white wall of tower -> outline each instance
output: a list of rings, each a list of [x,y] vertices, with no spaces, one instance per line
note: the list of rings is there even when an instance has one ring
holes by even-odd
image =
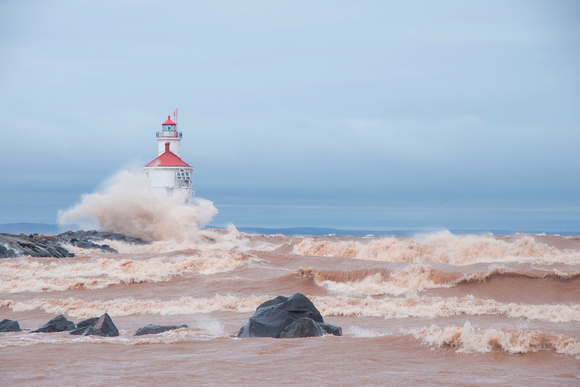
[[[166,197],[175,195],[179,195],[185,197],[185,202],[190,205],[193,195],[193,191],[191,178],[193,173],[193,167],[145,167],[144,170],[150,182],[150,184],[153,194],[158,197]],[[177,175],[189,172],[190,179],[189,181],[179,180]]]
[[[164,153],[165,151],[165,143],[169,141],[169,150],[173,153],[180,157],[180,144],[181,138],[177,137],[157,137],[158,145],[158,156]]]

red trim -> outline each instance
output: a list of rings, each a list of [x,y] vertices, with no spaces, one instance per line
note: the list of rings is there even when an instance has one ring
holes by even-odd
[[[171,120],[169,115],[168,114],[168,118],[164,123],[163,121],[162,125],[176,125],[176,123]]]

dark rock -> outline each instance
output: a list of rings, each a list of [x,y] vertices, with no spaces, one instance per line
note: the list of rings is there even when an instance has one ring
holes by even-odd
[[[63,315],[59,315],[40,327],[40,328],[31,332],[36,333],[40,332],[47,333],[51,333],[56,332],[69,331],[75,329],[75,325],[74,322],[67,320]]]
[[[71,331],[70,332],[71,335],[80,335],[84,336],[93,335],[99,335],[93,330],[92,326],[84,326],[86,327],[77,328]]]
[[[119,332],[117,328],[108,314],[109,313],[105,313],[99,318],[91,326],[91,322],[95,320],[94,318],[82,321],[83,326],[70,332],[70,334],[77,335],[81,335],[85,336],[94,335],[108,337],[119,336]]]
[[[239,330],[238,337],[267,337],[280,338],[285,330],[288,330],[284,337],[306,337],[304,336],[296,336],[303,332],[306,334],[316,333],[316,336],[320,336],[326,333],[331,333],[337,335],[341,335],[341,329],[328,324],[324,324],[323,318],[312,302],[303,294],[297,293],[290,297],[280,296],[262,303],[256,310],[255,314],[251,317],[246,325]],[[295,322],[305,318],[312,321],[307,321]],[[314,323],[315,327],[310,326]]]
[[[337,336],[342,336],[342,328],[340,327],[325,323],[319,323],[320,327],[324,330],[326,334],[331,334]]]
[[[61,242],[52,236],[38,236],[37,234],[27,235],[21,234],[17,236],[8,234],[0,234],[0,257],[10,258],[25,255],[29,255],[35,257],[53,257],[57,258],[72,257],[75,255],[60,246]]]
[[[74,243],[73,244],[74,246],[86,249],[101,249],[102,246],[98,245],[98,244],[88,241],[80,240],[78,240]]]
[[[77,328],[83,328],[88,326],[92,326],[91,327],[96,324],[99,319],[99,317],[93,317],[95,318],[90,318],[82,321],[76,324]]]
[[[0,246],[0,258],[12,258],[17,256],[17,254],[12,250],[10,250],[5,247],[1,245]]]
[[[0,332],[17,332],[21,331],[21,329],[18,322],[13,320],[5,319],[1,321],[0,322]]]
[[[314,337],[319,336],[326,334],[325,330],[318,323],[311,319],[306,317],[304,317],[295,321],[281,331],[279,338],[284,338]]]
[[[87,243],[87,247],[89,244],[86,242],[98,242],[103,241],[107,239],[110,240],[121,241],[126,243],[133,244],[143,245],[149,243],[139,238],[132,237],[117,233],[105,232],[96,231],[96,230],[85,231],[79,230],[81,231],[69,231],[58,235],[57,237],[60,239],[67,240],[75,242],[79,241],[79,243],[83,244]]]
[[[74,257],[74,254],[69,252],[69,251],[57,244],[53,244],[55,245],[51,246],[55,251],[56,249],[55,257],[59,257],[58,255],[63,258],[70,257]]]
[[[56,236],[32,234],[28,235],[24,234],[17,235],[5,234],[0,234],[0,258],[11,258],[23,255],[28,255],[34,257],[52,257],[57,258],[74,257],[74,255],[60,245],[67,244],[86,249],[95,249],[110,253],[118,253],[118,251],[106,244],[99,244],[106,239],[121,241],[126,243],[143,245],[149,243],[139,238],[130,237],[122,234],[106,232],[93,231],[69,231]]]
[[[150,324],[146,326],[139,328],[134,335],[135,336],[154,334],[158,334],[166,331],[178,329],[182,328],[186,328],[189,327],[185,324],[179,325],[164,325]]]
[[[104,244],[100,247],[103,251],[111,253],[118,253],[118,251],[116,249],[112,248],[108,245],[106,244]]]
[[[125,242],[125,243],[141,245],[147,244],[149,243],[140,238],[132,237],[117,233],[101,232],[97,233],[97,237],[99,237],[103,239],[107,239],[112,240]]]

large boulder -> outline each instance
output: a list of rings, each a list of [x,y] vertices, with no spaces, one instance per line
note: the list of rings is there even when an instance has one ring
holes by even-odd
[[[108,337],[119,336],[119,332],[108,313],[104,313],[100,318],[92,318],[81,322],[78,324],[82,326],[70,332],[70,334],[75,335],[81,335],[85,336],[94,335]]]
[[[134,336],[157,334],[171,330],[189,327],[185,324],[179,325],[166,325],[150,324],[140,328],[135,332]]]
[[[328,333],[340,336],[342,332],[340,327],[336,327],[329,324],[325,324],[320,313],[314,305],[307,297],[299,293],[297,293],[290,297],[280,296],[262,303],[256,310],[255,314],[251,317],[246,325],[239,330],[238,337],[262,337],[285,338],[304,337],[321,336]]]
[[[21,329],[18,322],[13,320],[5,319],[1,321],[0,322],[0,332],[17,332],[21,331]]]
[[[38,332],[47,333],[69,331],[74,330],[76,326],[74,322],[67,320],[63,315],[59,315],[43,325],[36,330],[32,331],[34,333],[40,333]]]

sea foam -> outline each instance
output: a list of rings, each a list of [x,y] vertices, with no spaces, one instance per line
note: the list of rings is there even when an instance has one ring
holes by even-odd
[[[364,260],[392,262],[425,262],[464,265],[476,263],[501,262],[509,261],[576,264],[580,263],[580,251],[574,250],[561,250],[536,241],[531,237],[523,237],[512,242],[508,242],[489,236],[468,235],[464,236],[451,234],[447,231],[424,236],[415,240],[390,237],[373,240],[367,242],[334,240],[313,238],[304,238],[294,246],[294,253],[305,256],[343,257]]]

